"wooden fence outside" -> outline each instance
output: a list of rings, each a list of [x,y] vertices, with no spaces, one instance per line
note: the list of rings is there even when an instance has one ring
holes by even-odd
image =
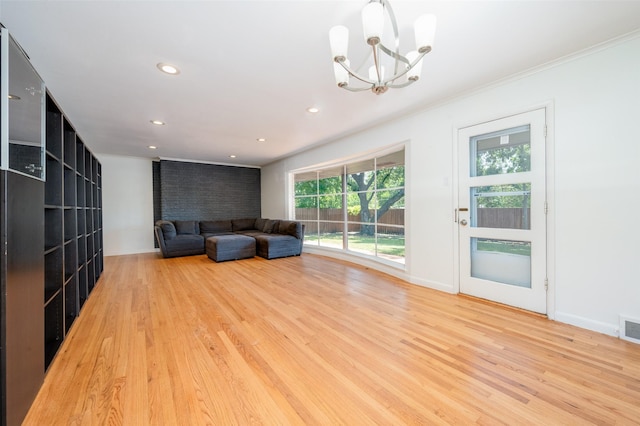
[[[514,208],[480,208],[478,212],[478,227],[521,229],[529,229],[528,220],[530,213],[530,209]],[[382,233],[397,234],[404,234],[404,209],[390,209],[378,220],[378,228]],[[343,221],[343,209],[321,209],[320,233],[329,233],[342,232],[343,228],[342,223],[334,223]],[[318,232],[317,217],[317,210],[313,208],[297,208],[296,213],[296,220],[304,221],[306,226],[306,233],[313,234]],[[349,232],[360,232],[360,223],[349,223]],[[360,215],[348,215],[348,222],[361,222]],[[369,214],[374,215],[373,209]],[[383,225],[393,225],[387,227]]]

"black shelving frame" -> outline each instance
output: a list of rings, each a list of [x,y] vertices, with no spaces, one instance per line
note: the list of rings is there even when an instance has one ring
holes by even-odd
[[[44,213],[45,219],[45,286],[44,303],[45,371],[51,363],[103,271],[101,179],[101,166],[98,160],[84,144],[72,125],[49,93],[47,93],[46,108],[46,172]]]

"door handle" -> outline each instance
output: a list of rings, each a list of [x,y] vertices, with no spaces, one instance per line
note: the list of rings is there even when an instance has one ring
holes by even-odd
[[[467,221],[466,219],[462,219],[461,221],[460,219],[460,223],[462,226],[466,226],[468,222]]]

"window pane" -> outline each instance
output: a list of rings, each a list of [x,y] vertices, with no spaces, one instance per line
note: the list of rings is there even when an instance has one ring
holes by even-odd
[[[476,227],[518,229],[531,229],[530,222],[530,201],[531,183],[524,183],[522,184],[511,184],[480,187],[474,187],[470,189],[471,203],[471,226]]]
[[[376,228],[378,229],[377,238],[377,250],[378,256],[393,261],[404,262],[405,250],[405,244],[404,227],[379,226]]]
[[[339,249],[343,249],[343,223],[336,223],[320,222],[320,246],[335,248]]]
[[[318,193],[317,178],[317,172],[313,171],[313,172],[300,173],[294,175],[294,191],[295,195],[314,195]]]
[[[348,220],[350,221],[370,223],[374,221],[375,217],[375,209],[377,208],[375,192],[371,191],[364,193],[351,193],[347,195]]]
[[[358,224],[354,223],[348,225],[348,249],[351,251],[358,252],[374,256],[375,254],[375,242],[374,225],[370,224]]]
[[[318,189],[320,194],[338,194],[343,192],[342,181],[343,166],[338,168],[333,168],[319,171],[319,176]]]
[[[379,205],[378,210],[378,223],[397,225],[404,225],[404,189],[397,189],[399,190],[387,191],[377,191],[377,201]]]
[[[397,188],[404,187],[405,183],[404,158],[404,150],[403,150],[378,158],[376,162],[377,170],[376,185],[377,189],[386,188]]]
[[[476,153],[475,157],[471,157],[471,177],[480,176],[523,172],[530,171],[530,127],[528,125],[489,134],[473,137],[470,142],[471,144],[471,151]]]
[[[374,171],[375,163],[373,158],[369,160],[363,161],[347,165],[347,190],[353,192],[370,190],[374,189],[375,176]]]
[[[317,205],[318,207],[318,196],[312,197],[295,197],[295,219],[300,220],[317,220],[318,212]]]
[[[531,288],[531,242],[486,239],[480,238],[471,238],[471,276],[477,278],[499,282],[505,284],[523,287]]]
[[[314,245],[318,245],[318,228],[317,221],[301,221],[304,226],[305,226],[304,231],[304,244]]]
[[[341,222],[344,221],[344,211],[342,202],[342,195],[326,195],[319,197],[319,216],[320,220],[339,221]]]

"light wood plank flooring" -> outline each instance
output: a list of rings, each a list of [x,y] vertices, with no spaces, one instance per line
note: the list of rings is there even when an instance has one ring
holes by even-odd
[[[124,424],[129,425],[218,425],[279,424],[339,425],[466,424],[640,424],[640,345],[561,324],[532,314],[460,296],[451,295],[415,286],[366,268],[313,255],[267,261],[260,258],[215,264],[204,255],[164,260],[153,254],[105,258],[105,271],[48,372],[43,386],[25,421],[26,425]]]

